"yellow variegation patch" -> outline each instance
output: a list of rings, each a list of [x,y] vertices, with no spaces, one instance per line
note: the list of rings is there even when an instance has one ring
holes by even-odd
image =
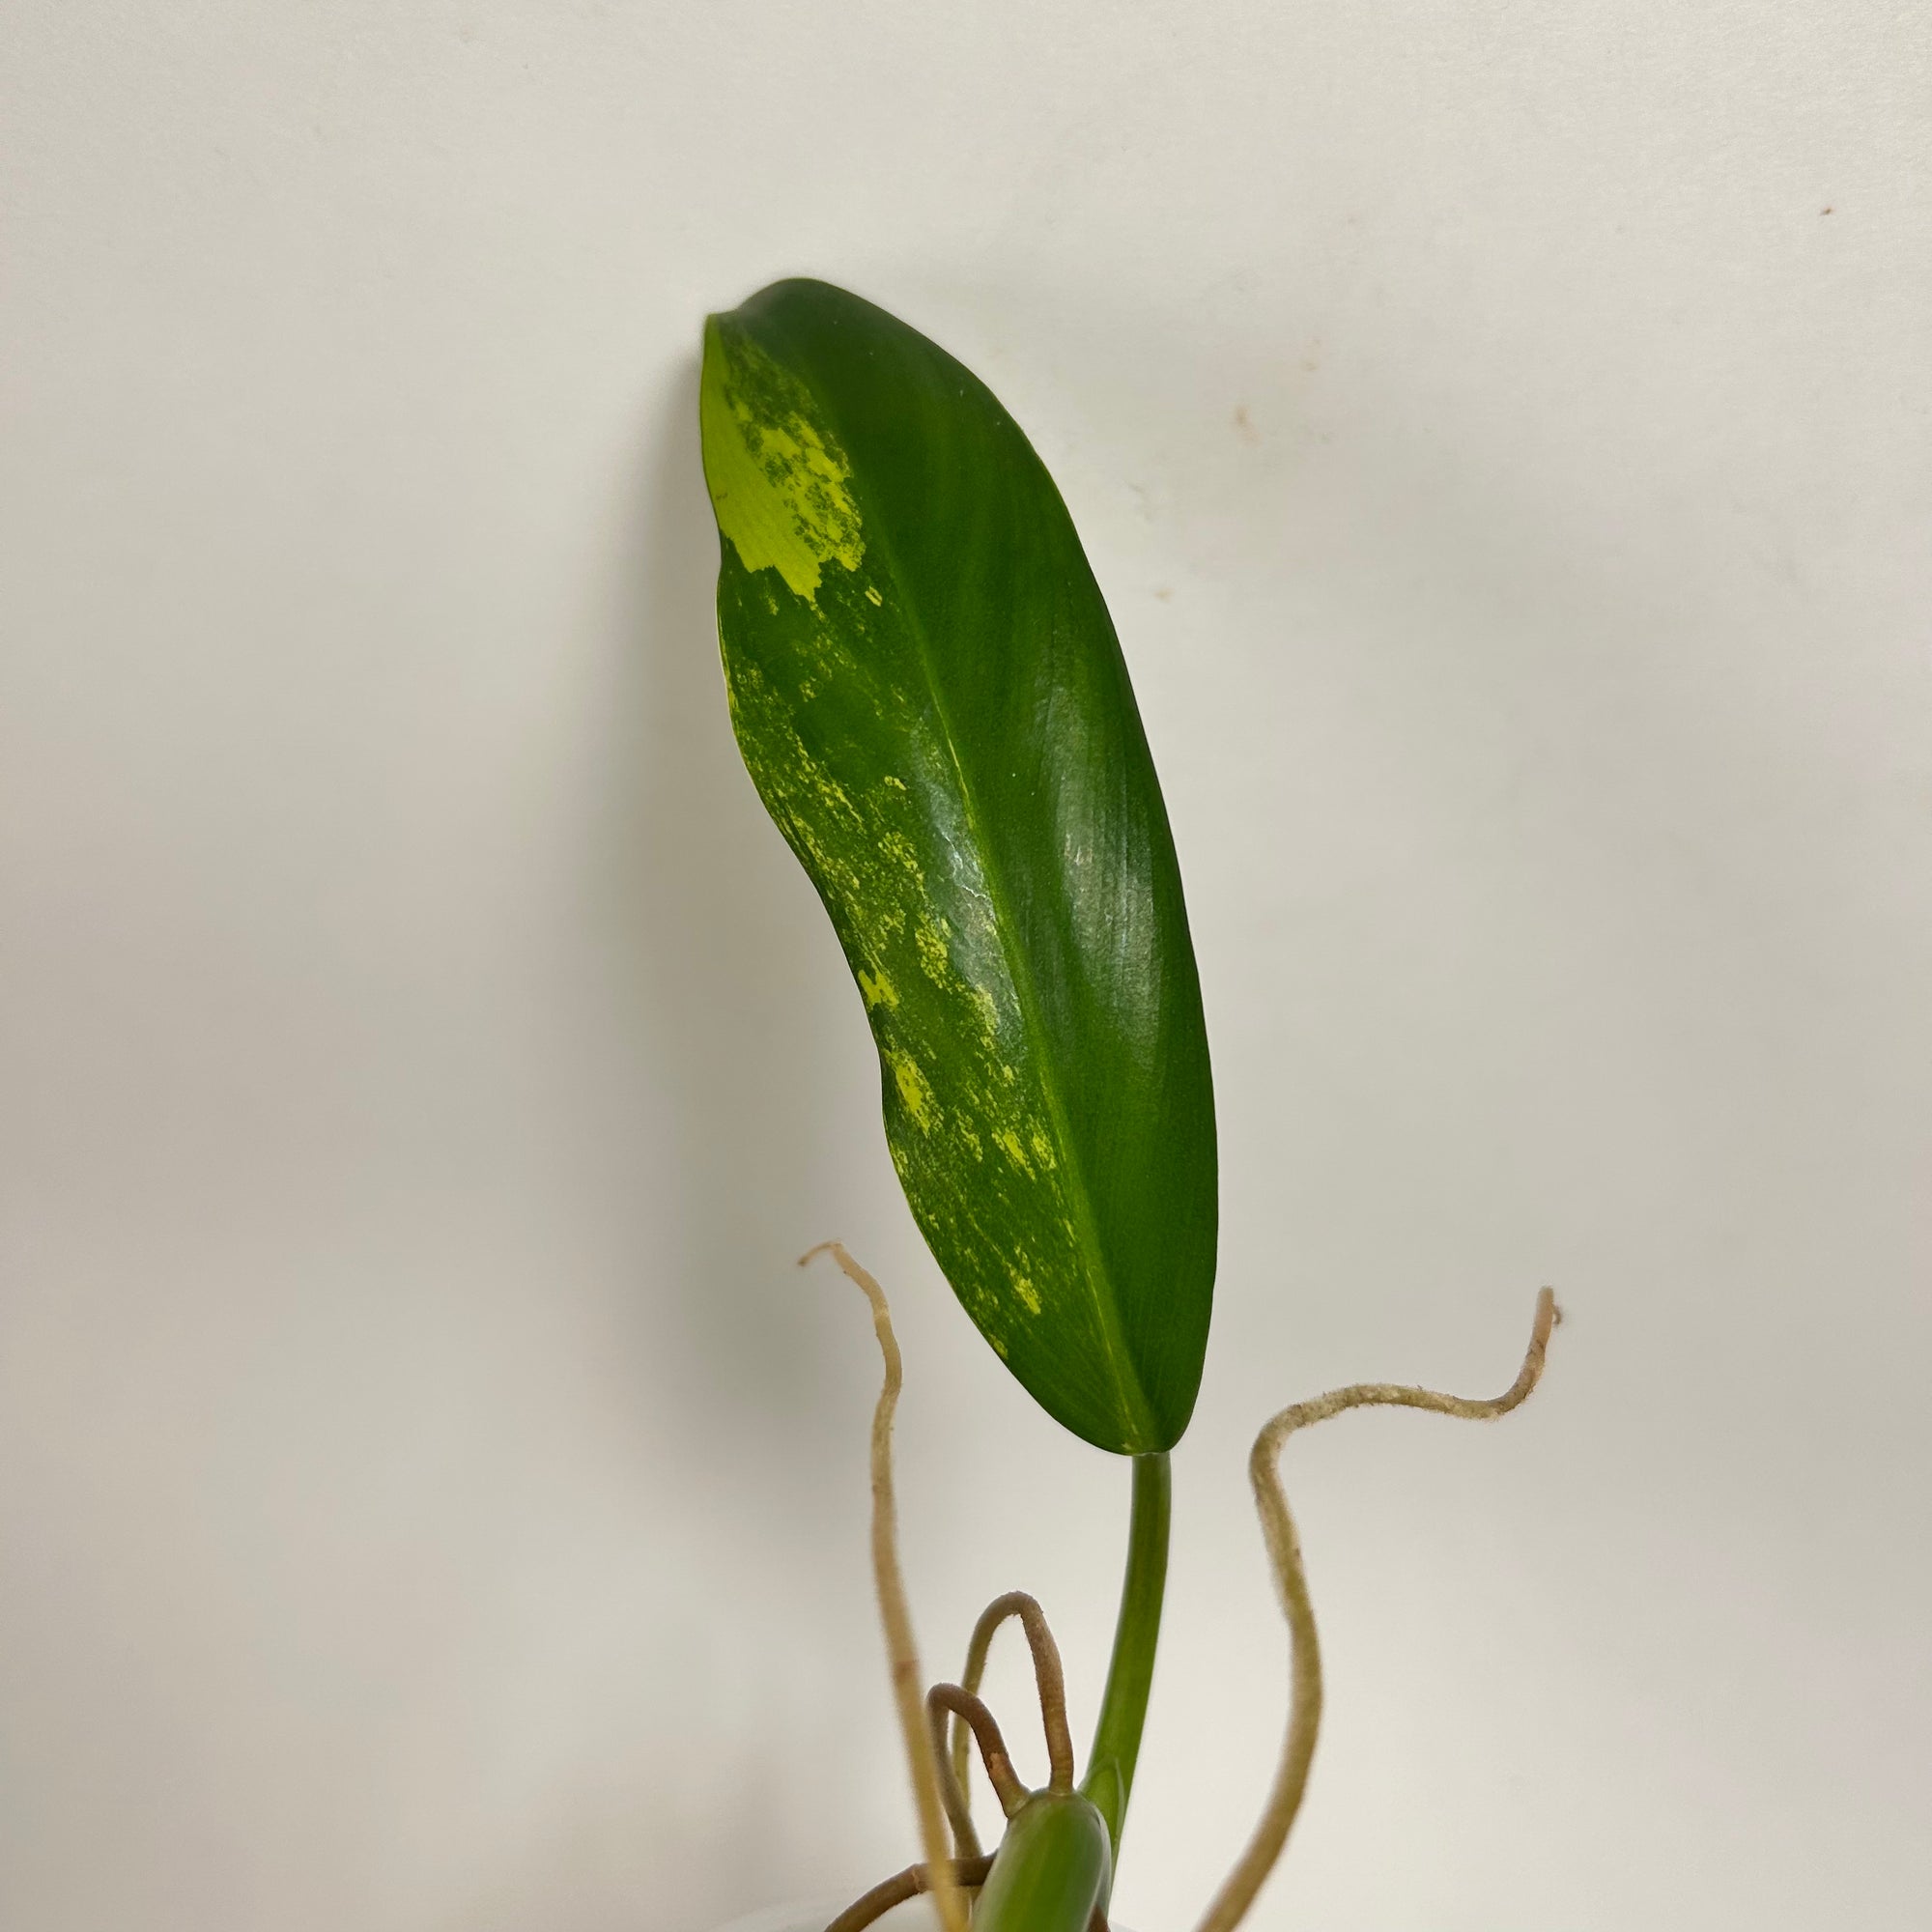
[[[747,338],[731,335],[714,318],[703,367],[700,407],[705,469],[718,524],[750,572],[774,567],[794,593],[814,604],[824,566],[835,561],[848,571],[858,571],[866,552],[860,519],[848,488],[851,468],[826,432],[811,420],[810,397],[799,384]]]

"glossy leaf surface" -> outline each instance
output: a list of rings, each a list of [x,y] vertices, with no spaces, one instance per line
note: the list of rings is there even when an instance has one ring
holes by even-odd
[[[757,790],[820,893],[858,982],[881,1059],[886,1138],[915,1217],[962,1304],[1010,1369],[1049,1412],[1087,1440],[1122,1454],[1167,1448],[1192,1411],[1208,1326],[1216,1237],[1216,1158],[1208,1054],[1178,867],[1154,772],[1113,626],[1060,495],[1021,431],[984,385],[936,345],[878,308],[818,281],[785,281],[707,323],[702,387],[704,467],[721,531],[720,631],[734,730]]]

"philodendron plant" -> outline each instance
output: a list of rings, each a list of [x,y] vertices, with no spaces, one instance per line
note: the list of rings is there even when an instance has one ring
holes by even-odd
[[[701,384],[702,460],[721,535],[718,619],[732,724],[757,791],[818,891],[857,982],[880,1058],[886,1140],[915,1219],[968,1317],[1046,1414],[1087,1442],[1128,1460],[1132,1497],[1122,1599],[1097,1725],[1084,1767],[1075,1762],[1057,1650],[1038,1605],[1021,1592],[999,1598],[979,1620],[960,1683],[924,1686],[896,1557],[890,1440],[900,1365],[884,1293],[838,1243],[824,1247],[869,1298],[886,1374],[872,1430],[872,1561],[923,1855],[840,1914],[828,1932],[857,1932],[895,1903],[928,1889],[947,1931],[1081,1932],[1105,1921],[1152,1679],[1168,1553],[1171,1453],[1191,1419],[1209,1328],[1217,1231],[1216,1140],[1208,1043],[1176,850],[1118,639],[1065,504],[1022,430],[984,385],[941,348],[878,307],[817,280],[786,280],[707,322]],[[1356,1384],[1283,1410],[1261,1431],[1249,1470],[1291,1638],[1291,1706],[1279,1769],[1249,1845],[1201,1920],[1202,1932],[1228,1932],[1243,1916],[1286,1841],[1307,1780],[1322,1698],[1317,1635],[1293,1527],[1275,1468],[1293,1430],[1358,1405],[1400,1405],[1479,1419],[1513,1409],[1536,1382],[1556,1309],[1543,1290],[1522,1372],[1502,1397],[1477,1402],[1392,1384]],[[995,1630],[1016,1618],[1031,1646],[1051,1772],[1043,1791],[1023,1787],[978,1689]],[[981,1849],[966,1790],[974,1744],[1006,1817],[996,1848]]]

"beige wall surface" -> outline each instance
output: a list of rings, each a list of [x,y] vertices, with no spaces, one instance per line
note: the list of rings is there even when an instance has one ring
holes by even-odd
[[[812,895],[759,810],[728,738],[708,600],[716,554],[694,433],[699,318],[789,271],[843,281],[945,341],[1003,394],[1062,481],[1122,630],[1182,852],[1214,1045],[1224,1155],[1220,1304],[1198,1422],[1179,1453],[1171,1616],[1118,1909],[1140,1932],[1185,1932],[1253,1819],[1280,1734],[1286,1658],[1243,1481],[1247,1438],[1279,1403],[1364,1375],[1500,1387],[1544,1281],[1570,1314],[1537,1401],[1494,1430],[1395,1414],[1342,1420],[1288,1458],[1329,1652],[1330,1718],[1303,1827],[1254,1919],[1261,1932],[1919,1932],[1932,1921],[1932,16],[1862,0],[1423,0],[1321,8],[1257,0],[713,0],[12,1],[0,82],[0,1925],[28,1932],[696,1932],[781,1899],[855,1891],[913,1853],[865,1573],[865,1435],[876,1366],[856,1297],[791,1258],[839,1235],[895,1291],[910,1370],[901,1435],[908,1566],[929,1662],[949,1673],[982,1601],[1027,1584],[1059,1624],[1081,1729],[1095,1707],[1124,1523],[1125,1471],[1054,1431],[981,1347],[921,1247],[885,1156],[864,1015]],[[1037,1776],[1012,1659],[993,1686]]]

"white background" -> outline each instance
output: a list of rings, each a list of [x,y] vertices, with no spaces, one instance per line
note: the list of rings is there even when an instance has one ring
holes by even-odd
[[[913,1855],[864,1569],[865,1435],[876,1367],[857,1295],[791,1257],[841,1235],[896,1293],[906,1349],[906,1551],[931,1671],[949,1675],[980,1601],[1030,1584],[1060,1625],[1084,1734],[1097,1692],[1123,1530],[1126,1472],[1037,1414],[951,1302],[895,1191],[862,1011],[814,898],[758,808],[728,738],[708,603],[716,554],[694,437],[698,322],[782,272],[817,272],[885,302],[979,368],[1031,431],[1068,497],[1122,630],[1180,844],[1217,1062],[1225,1228],[1218,1320],[1196,1426],[1179,1453],[1171,1617],[1118,1907],[1141,1932],[1184,1932],[1248,1829],[1277,1747],[1286,1660],[1242,1480],[1246,1439],[1277,1404],[1362,1375],[1500,1388],[1545,1280],[1570,1310],[1543,1393],[1493,1431],[1406,1415],[1348,1418],[1289,1454],[1330,1662],[1331,1714],[1302,1831],[1254,1922],[1338,1932],[1916,1932],[1932,1920],[1927,1187],[1932,1168],[1932,26],[1921,9],[1847,0],[874,5],[11,0],[0,65],[0,1920],[13,1932],[693,1932],[777,1897],[856,1890]],[[995,1685],[1030,1770],[1040,1762],[1010,1659]]]

